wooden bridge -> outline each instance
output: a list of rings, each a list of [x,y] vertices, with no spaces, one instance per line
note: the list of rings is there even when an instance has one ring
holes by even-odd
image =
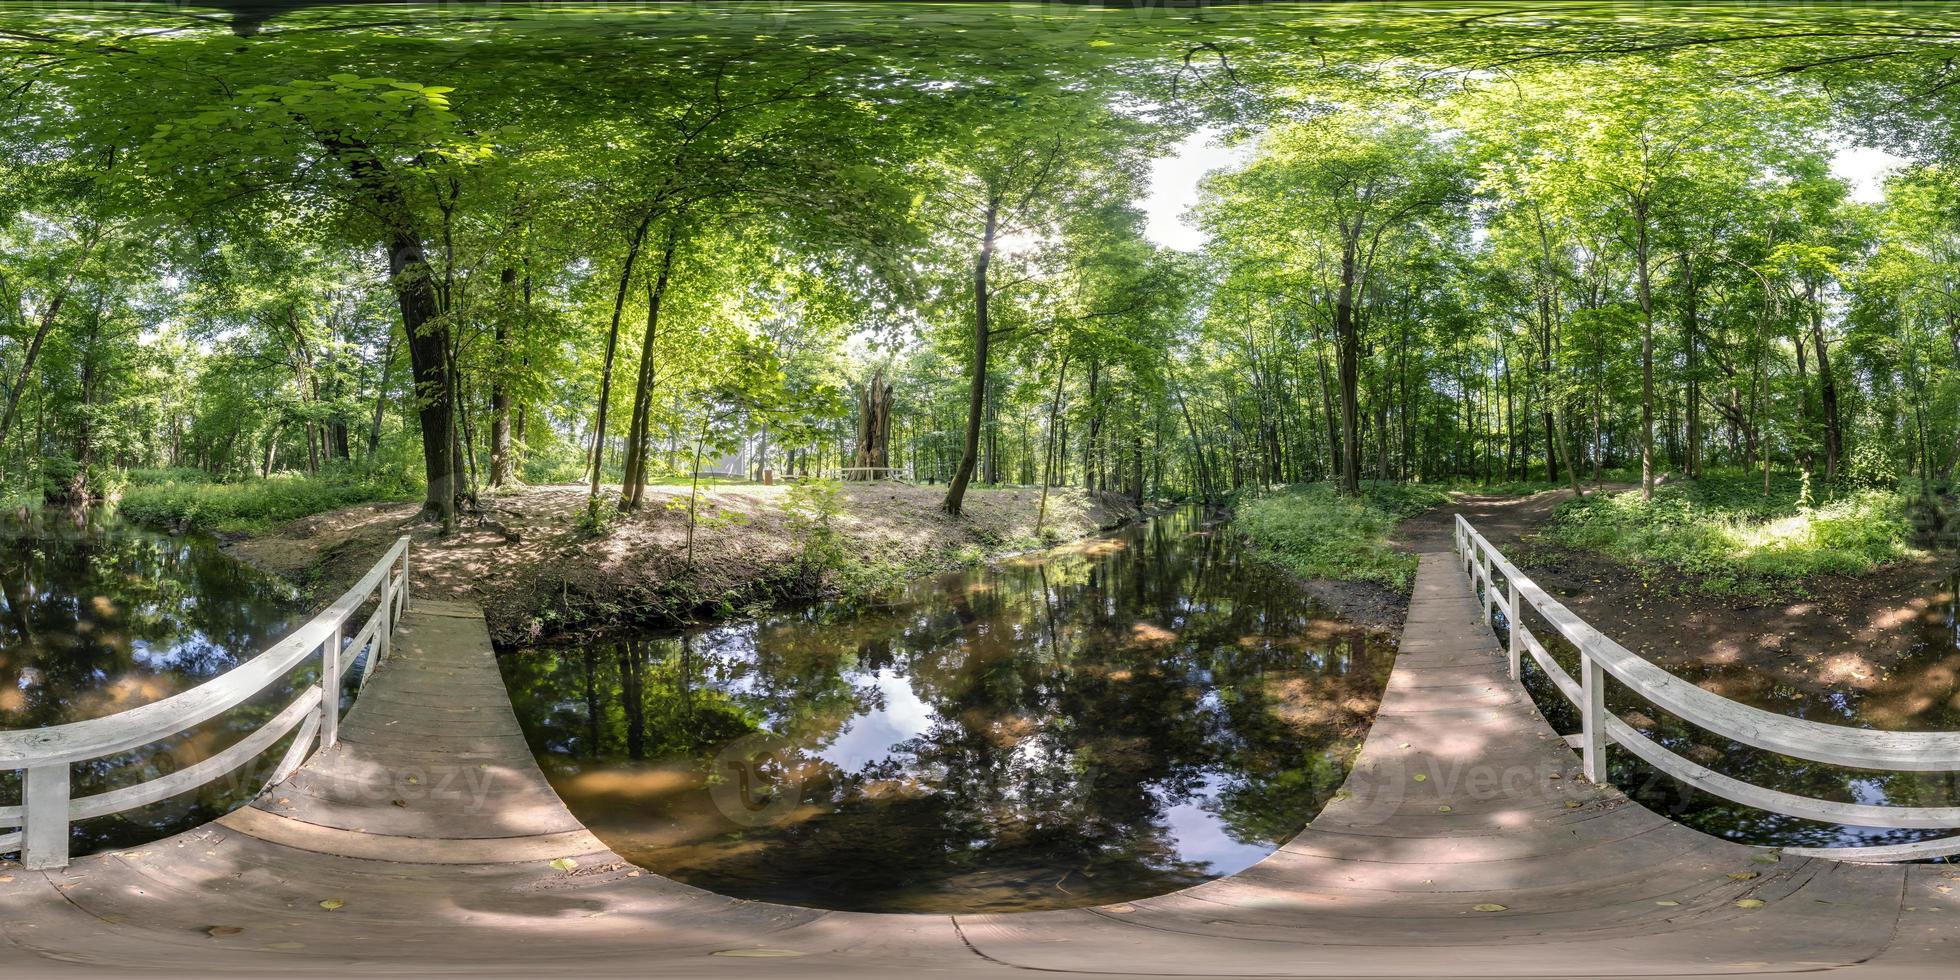
[[[0,866],[0,975],[566,975],[1008,976],[1028,971],[1129,976],[1693,976],[1838,972],[1859,977],[1952,976],[1960,935],[1960,873],[1947,864],[1864,864],[1725,843],[1679,825],[1584,777],[1619,732],[1599,707],[1599,686],[1628,667],[1594,644],[1572,695],[1593,710],[1578,753],[1545,722],[1512,675],[1533,641],[1520,631],[1508,650],[1485,624],[1493,606],[1536,605],[1527,581],[1462,525],[1462,551],[1423,554],[1401,648],[1375,723],[1342,793],[1292,841],[1246,872],[1160,897],[1093,909],[992,915],[884,915],[829,912],[729,899],[638,870],[611,853],[567,812],[542,777],[514,720],[478,610],[456,603],[412,602],[367,640],[393,645],[346,716],[322,723],[325,747],[250,805],[204,827],[146,846],[43,868]],[[34,791],[56,780],[30,781],[26,835],[35,841]]]

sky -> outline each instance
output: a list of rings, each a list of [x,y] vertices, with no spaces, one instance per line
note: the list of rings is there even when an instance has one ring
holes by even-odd
[[[1840,144],[1835,147],[1835,153],[1831,165],[1832,174],[1852,184],[1852,200],[1870,203],[1883,199],[1882,181],[1890,171],[1911,161],[1877,148]]]
[[[1157,245],[1190,252],[1203,246],[1206,235],[1184,219],[1187,211],[1198,202],[1200,180],[1212,170],[1239,164],[1249,156],[1250,146],[1226,147],[1218,143],[1219,130],[1201,129],[1180,142],[1171,153],[1152,162],[1149,191],[1143,205],[1147,217],[1146,236]],[[1851,184],[1853,200],[1872,203],[1883,198],[1882,180],[1892,170],[1910,161],[1877,148],[1837,143],[1830,172]]]
[[[1205,237],[1201,231],[1184,220],[1184,214],[1198,202],[1200,180],[1210,171],[1242,162],[1249,155],[1250,145],[1230,148],[1218,144],[1219,130],[1205,128],[1195,132],[1179,143],[1172,153],[1152,162],[1149,191],[1143,205],[1147,218],[1146,235],[1154,244],[1185,251],[1194,251],[1203,245]]]

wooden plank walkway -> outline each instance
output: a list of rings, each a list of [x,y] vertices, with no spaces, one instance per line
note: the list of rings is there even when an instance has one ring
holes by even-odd
[[[1424,554],[1398,659],[1375,725],[1340,798],[1287,846],[1243,873],[1166,896],[1111,907],[1008,915],[946,916],[835,913],[726,899],[628,866],[581,827],[550,791],[517,728],[477,609],[423,601],[403,620],[395,652],[342,723],[341,742],[250,807],[149,847],[82,858],[60,872],[0,868],[0,976],[334,975],[846,976],[1007,975],[1033,971],[1128,976],[1634,976],[1782,975],[1830,970],[1863,977],[1951,976],[1960,932],[1959,872],[1948,866],[1857,866],[1776,856],[1698,834],[1579,778],[1577,760],[1512,681],[1451,555]]]

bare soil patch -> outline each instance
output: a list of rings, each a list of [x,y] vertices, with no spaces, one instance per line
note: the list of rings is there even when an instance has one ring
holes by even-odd
[[[692,567],[686,558],[686,487],[651,487],[643,510],[619,518],[597,536],[578,527],[587,499],[582,485],[529,487],[484,498],[483,518],[462,518],[456,531],[446,537],[432,524],[416,520],[418,503],[376,503],[321,513],[227,546],[237,558],[304,584],[324,599],[351,585],[398,536],[410,535],[414,586],[420,595],[477,602],[485,610],[493,638],[502,647],[606,628],[660,626],[725,615],[751,606],[814,596],[817,585],[800,571],[800,537],[784,505],[787,486],[722,486],[702,489]],[[1039,488],[970,490],[960,518],[941,512],[944,487],[879,483],[845,485],[845,512],[836,523],[849,548],[866,561],[896,562],[915,574],[935,571],[1027,546],[1033,540]],[[1138,507],[1121,495],[1060,488],[1051,491],[1046,531],[1062,539],[1085,536],[1141,516]]]

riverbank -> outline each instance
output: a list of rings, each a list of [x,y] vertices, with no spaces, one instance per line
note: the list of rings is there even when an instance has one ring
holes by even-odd
[[[371,503],[317,514],[227,544],[232,556],[300,583],[319,597],[331,596],[354,582],[397,536],[410,534],[417,594],[476,602],[485,610],[493,639],[502,648],[609,629],[649,628],[728,616],[753,607],[822,596],[823,589],[801,562],[808,518],[793,514],[786,486],[728,485],[702,489],[691,566],[687,558],[686,487],[651,487],[643,510],[616,519],[596,535],[580,528],[587,490],[570,485],[531,487],[484,498],[484,517],[462,519],[455,534],[439,536],[434,525],[416,520],[418,503]],[[940,512],[944,487],[878,483],[842,486],[833,520],[836,560],[847,567],[895,579],[946,570],[1050,542],[1082,537],[1137,519],[1143,512],[1125,496],[1069,488],[1052,489],[1041,537],[1035,534],[1040,488],[970,489],[960,518]]]
[[[1240,501],[1229,526],[1247,541],[1254,557],[1288,571],[1314,600],[1347,621],[1378,631],[1398,635],[1405,619],[1417,560],[1415,552],[1396,541],[1395,531],[1404,521],[1448,505],[1452,498],[1443,488],[1383,481],[1363,481],[1361,498],[1343,497],[1332,483],[1304,484],[1250,496]]]

